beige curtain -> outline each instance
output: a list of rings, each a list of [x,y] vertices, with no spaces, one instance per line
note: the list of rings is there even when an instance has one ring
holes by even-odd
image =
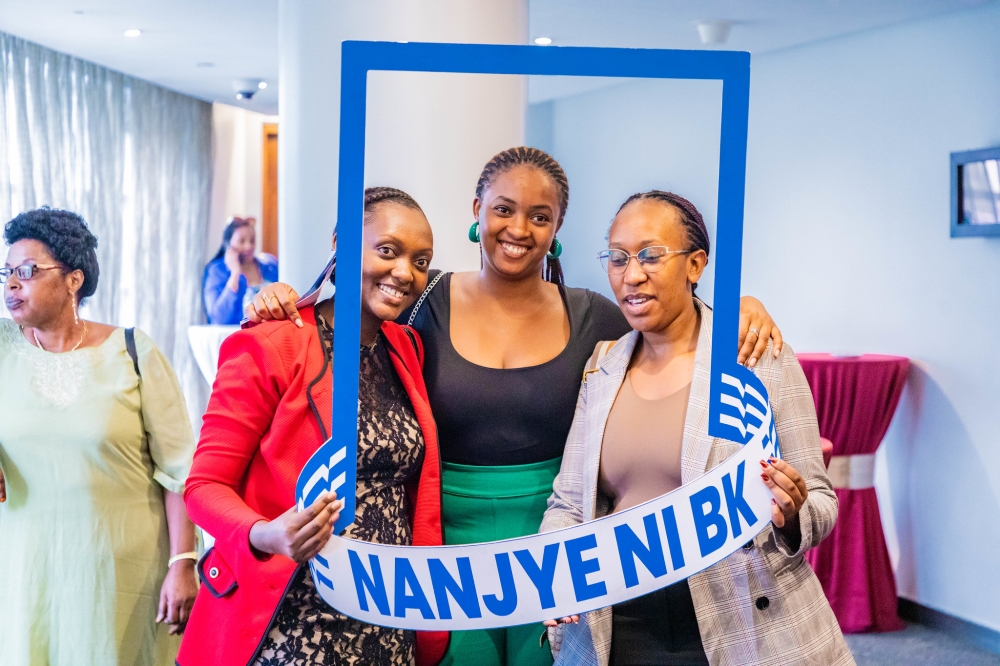
[[[139,327],[148,333],[172,361],[186,395],[192,415],[200,415],[207,391],[187,343],[187,328],[202,321],[200,288],[211,192],[212,162],[211,150],[212,106],[206,103],[0,32],[0,224],[21,212],[45,205],[79,212],[99,239],[98,253],[101,275],[97,292],[83,310],[85,317],[113,324]],[[6,254],[6,244],[0,244],[0,262]],[[7,315],[0,300],[0,317]]]

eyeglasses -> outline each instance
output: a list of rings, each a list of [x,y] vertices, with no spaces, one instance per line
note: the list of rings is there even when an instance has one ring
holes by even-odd
[[[671,255],[692,253],[692,250],[670,250],[665,246],[652,246],[641,249],[636,255],[631,255],[623,250],[615,249],[604,250],[597,255],[605,271],[610,274],[620,274],[625,272],[631,258],[635,257],[644,272],[649,273],[654,273],[663,269]]]
[[[13,268],[0,268],[0,284],[5,284],[11,275],[16,275],[19,280],[29,280],[33,278],[36,272],[42,270],[60,269],[64,267],[60,265],[46,265],[24,264]]]

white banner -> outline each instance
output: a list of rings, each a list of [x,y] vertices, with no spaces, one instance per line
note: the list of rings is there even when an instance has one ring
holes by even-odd
[[[668,494],[622,512],[568,528],[522,538],[464,546],[412,547],[382,545],[335,536],[310,564],[317,590],[325,601],[344,614],[372,624],[415,630],[467,630],[519,625],[572,615],[622,602],[673,584],[718,562],[740,548],[769,524],[772,493],[761,481],[758,461],[780,452],[765,388],[754,376],[746,385],[726,374],[723,381],[736,390],[721,399],[741,416],[723,415],[750,438],[737,454],[701,477]],[[315,494],[340,460],[330,460],[331,452],[321,448],[302,472],[311,482],[306,496]]]

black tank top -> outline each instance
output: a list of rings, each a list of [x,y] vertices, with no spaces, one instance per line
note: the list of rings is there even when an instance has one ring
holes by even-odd
[[[612,301],[592,291],[559,286],[570,324],[570,338],[562,352],[550,361],[537,366],[509,369],[495,369],[474,364],[460,356],[452,345],[450,334],[450,273],[443,275],[419,307],[413,325],[421,335],[425,349],[424,377],[438,430],[441,454],[445,462],[485,466],[529,464],[553,459],[562,455],[574,414],[584,368],[598,341],[616,340],[630,330],[625,317]],[[407,310],[398,321],[405,324],[411,315]],[[438,272],[432,271],[429,279],[434,280]]]

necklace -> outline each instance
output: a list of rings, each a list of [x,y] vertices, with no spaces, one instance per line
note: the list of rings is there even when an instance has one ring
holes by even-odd
[[[72,352],[75,351],[80,347],[86,336],[87,332],[87,324],[84,320],[84,325],[83,332],[79,340],[73,348],[68,351]],[[41,350],[46,351],[40,342],[37,336],[36,330],[33,327],[32,332],[34,340],[38,348],[43,349]],[[23,327],[21,327],[21,328],[23,332]]]
[[[377,345],[378,341],[378,335],[375,340],[370,346],[368,345],[361,344],[361,349],[370,352],[374,351]]]

